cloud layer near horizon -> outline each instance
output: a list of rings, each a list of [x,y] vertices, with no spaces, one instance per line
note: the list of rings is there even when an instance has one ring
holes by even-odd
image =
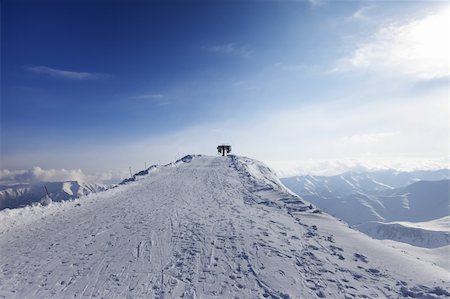
[[[81,168],[90,172],[107,171],[112,168],[129,169],[142,169],[145,161],[149,164],[156,164],[160,159],[164,164],[173,161],[185,154],[198,153],[215,154],[215,145],[225,142],[232,144],[234,153],[265,161],[280,160],[290,161],[301,160],[338,160],[351,158],[366,159],[377,159],[397,157],[435,158],[448,156],[448,148],[447,141],[449,112],[446,108],[448,103],[440,90],[428,94],[425,102],[420,94],[406,99],[387,99],[383,101],[369,101],[365,103],[356,103],[351,100],[343,100],[293,109],[260,114],[242,121],[232,121],[200,124],[183,130],[138,140],[113,140],[100,145],[84,144],[77,140],[78,146],[92,148],[88,153],[69,147],[64,150],[36,152],[29,156],[22,154],[9,156],[8,161],[22,168],[34,163],[37,154],[44,166],[52,168],[62,165],[66,168]],[[91,161],[97,161],[94,166]],[[73,158],[67,160],[68,155]]]
[[[399,171],[407,171],[426,170],[433,171],[431,170],[449,169],[449,158],[436,159],[416,158],[400,158],[386,158],[378,159],[374,158],[358,159],[353,158],[337,160],[299,160],[285,161],[281,160],[275,161],[265,161],[269,166],[275,170],[279,177],[285,177],[305,175],[310,175],[329,176],[336,175],[351,171],[358,172],[385,170],[391,169]]]
[[[367,171],[393,169],[400,171],[429,170],[449,169],[449,158],[436,159],[402,158],[385,158],[381,159],[371,158],[366,159],[317,160],[269,160],[264,162],[276,172],[279,177],[285,177],[303,175],[318,175],[327,176],[336,175],[350,171],[363,172]],[[75,181],[88,183],[111,184],[117,184],[129,175],[129,170],[124,169],[94,174],[86,174],[80,169],[43,169],[40,167],[34,167],[27,170],[17,170],[13,171],[6,169],[0,169],[0,184],[8,185],[11,184],[29,183],[34,184],[44,182],[69,181]]]
[[[127,174],[125,170],[119,171],[109,171],[104,173],[92,174],[86,174],[80,169],[44,169],[38,166],[25,170],[16,170],[0,169],[0,184],[34,183],[45,182],[68,181],[74,181],[90,183],[112,184],[117,183],[126,177]]]

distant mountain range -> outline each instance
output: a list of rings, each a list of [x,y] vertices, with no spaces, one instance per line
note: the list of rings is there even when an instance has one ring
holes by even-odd
[[[334,176],[314,176],[308,175],[285,178],[281,179],[285,186],[303,198],[311,202],[324,211],[337,217],[375,238],[384,238],[401,241],[414,245],[421,244],[428,248],[426,237],[421,241],[417,241],[417,228],[413,234],[411,226],[404,228],[403,232],[411,233],[412,238],[393,237],[393,227],[397,227],[397,234],[400,228],[400,224],[381,224],[388,222],[404,221],[411,222],[421,222],[439,219],[449,215],[449,193],[450,181],[449,170],[402,172],[391,170],[363,172],[349,172]],[[446,236],[438,242],[440,244],[448,243],[448,232],[443,232]],[[428,234],[422,230],[421,234]],[[434,240],[432,244],[437,244]]]
[[[407,186],[419,181],[436,181],[450,179],[450,170],[423,171],[405,172],[390,170],[381,170],[379,171],[357,172],[347,172],[339,175],[331,176],[314,176],[310,175],[287,177],[281,179],[283,183],[294,191],[303,196],[308,195],[329,197],[344,196],[349,194],[358,192],[367,193],[372,193],[377,191],[388,190]]]
[[[96,184],[83,183],[75,181],[66,181],[64,182],[49,182],[29,183],[25,183],[10,185],[0,185],[0,211],[7,208],[11,209],[39,203],[46,203],[50,200],[55,202],[78,198],[82,196],[106,190],[107,186]],[[49,193],[48,197],[46,193],[45,186]]]
[[[67,200],[79,198],[79,197],[107,190],[118,186],[116,185],[106,186],[102,184],[92,183],[86,183],[75,181],[64,181],[60,182],[42,182],[28,183],[6,184],[0,183],[0,211],[7,208],[12,209],[35,204],[41,204],[45,205],[51,201],[57,202]],[[125,179],[117,185],[121,185],[138,180],[152,172],[158,171],[159,165],[153,165],[146,169],[138,172],[130,178]],[[181,163],[189,162],[194,158],[200,155],[188,155],[176,161],[165,166],[173,167]],[[45,188],[47,188],[49,195],[47,196]]]

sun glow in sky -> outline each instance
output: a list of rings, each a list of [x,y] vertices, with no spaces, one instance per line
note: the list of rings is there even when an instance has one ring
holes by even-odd
[[[0,179],[26,173],[35,178],[48,180],[73,178],[89,180],[114,181],[127,174],[129,166],[137,170],[146,164],[170,162],[189,152],[214,155],[218,143],[229,142],[236,153],[266,161],[285,174],[306,173],[309,169],[321,174],[333,169],[318,170],[313,164],[336,169],[336,161],[354,161],[338,165],[369,165],[433,167],[448,167],[449,147],[449,86],[450,18],[448,1],[405,1],[233,1],[229,2],[77,1],[6,1],[1,3],[1,152]]]
[[[426,79],[446,78],[449,74],[448,61],[450,51],[448,34],[449,32],[449,14],[448,9],[442,9],[417,20],[412,20],[402,24],[391,24],[383,26],[379,29],[372,40],[357,48],[351,60],[351,64],[355,67],[371,67],[398,72],[404,75]]]

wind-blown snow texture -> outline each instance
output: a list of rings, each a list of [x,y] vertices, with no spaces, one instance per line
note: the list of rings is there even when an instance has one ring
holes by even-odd
[[[449,296],[449,272],[443,268],[415,259],[349,228],[343,223],[328,215],[322,213],[288,191],[268,168],[254,160],[238,157],[202,157],[188,158],[167,166],[153,168],[145,175],[134,181],[110,190],[81,198],[77,201],[54,203],[46,207],[31,207],[0,212],[0,297],[10,298],[85,297],[120,298],[182,297],[223,298],[305,298],[328,297],[336,298],[379,297],[424,297]]]

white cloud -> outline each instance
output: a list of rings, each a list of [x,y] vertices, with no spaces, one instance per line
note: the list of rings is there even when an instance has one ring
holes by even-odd
[[[51,68],[46,66],[30,66],[26,69],[32,72],[42,74],[53,77],[74,80],[92,80],[101,79],[109,77],[109,75],[105,74],[94,73],[82,72],[69,71],[65,70]]]
[[[243,46],[238,46],[233,43],[228,43],[226,44],[214,45],[204,46],[203,49],[208,50],[206,51],[222,54],[239,56],[247,58],[251,57],[252,53],[247,47]]]
[[[351,56],[342,60],[339,69],[347,69],[349,68],[364,69],[383,72],[387,74],[398,74],[421,79],[428,79],[441,78],[449,76],[450,31],[449,16],[449,12],[447,8],[426,16],[420,19],[401,24],[388,24],[383,26],[367,41],[361,44],[356,48]],[[361,11],[359,15],[364,14]]]
[[[73,181],[93,183],[101,183],[105,184],[118,183],[130,174],[125,170],[117,170],[94,174],[86,174],[80,169],[73,169],[69,170],[65,169],[43,169],[40,167],[35,167],[25,170],[16,170],[0,169],[0,184],[21,183],[55,182],[56,181]]]
[[[54,169],[49,169],[45,170],[39,167],[34,167],[27,170],[19,170],[11,171],[6,169],[0,170],[0,181],[4,182],[7,181],[11,181],[21,183],[28,183],[44,181],[69,181],[67,180],[85,181],[85,176],[81,169],[75,169],[71,170],[61,169],[60,170]]]
[[[326,176],[337,175],[345,172],[352,171],[381,170],[394,169],[400,171],[429,170],[449,169],[448,158],[441,158],[437,159],[427,158],[414,158],[384,157],[382,158],[370,158],[360,159],[350,158],[335,160],[292,160],[288,161],[278,160],[270,160],[265,162],[275,170],[280,177],[285,177],[301,175],[319,175]]]
[[[382,141],[386,141],[384,139],[393,137],[397,136],[401,133],[397,131],[393,132],[389,132],[373,133],[355,134],[350,136],[344,136],[341,140],[345,143],[349,143],[354,145],[363,144],[371,144]]]

